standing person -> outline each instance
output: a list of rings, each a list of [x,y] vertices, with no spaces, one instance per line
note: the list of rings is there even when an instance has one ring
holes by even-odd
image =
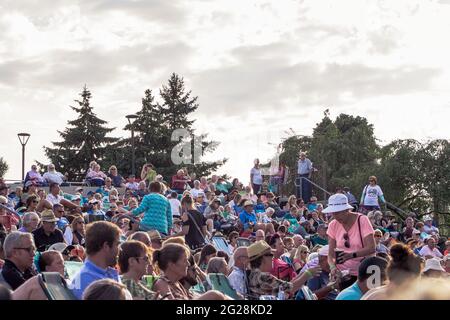
[[[309,201],[312,195],[312,188],[310,182],[304,179],[300,179],[300,178],[304,178],[311,179],[313,169],[312,164],[312,162],[306,157],[306,153],[301,151],[298,163],[297,178],[299,178],[301,184],[301,188],[302,194],[300,195],[298,191],[297,197],[299,198],[301,197],[304,201],[306,203]]]
[[[351,192],[349,187],[345,187],[343,188],[344,192],[344,196],[345,194],[347,198],[350,205],[353,206],[355,212],[356,211],[357,211],[359,207],[358,201],[354,195]]]
[[[2,268],[1,273],[6,283],[14,290],[23,284],[27,280],[37,274],[33,266],[33,262],[36,248],[31,234],[17,231],[14,231],[9,234],[4,241],[3,246],[5,257],[5,263]]]
[[[335,194],[330,197],[328,201],[328,207],[322,211],[325,213],[332,213],[334,218],[329,224],[327,233],[329,242],[329,247],[328,262],[330,266],[332,274],[335,275],[337,271],[346,271],[352,276],[350,280],[342,284],[342,288],[346,288],[355,282],[358,274],[358,268],[361,261],[364,257],[374,255],[376,246],[374,238],[374,230],[369,220],[366,216],[352,212],[353,207],[348,204],[348,200],[346,196],[342,194]]]
[[[97,280],[104,279],[111,279],[119,282],[119,276],[117,270],[113,268],[117,263],[119,250],[120,229],[115,225],[109,222],[99,221],[89,225],[86,232],[86,251],[87,257],[81,270],[77,273],[69,286],[74,294],[78,299],[82,298],[83,293],[90,284]]]
[[[254,167],[251,169],[250,174],[250,180],[253,191],[255,195],[259,193],[263,180],[262,174],[261,172],[259,159],[255,159],[254,163]]]
[[[172,228],[172,213],[170,204],[166,197],[161,194],[161,183],[155,181],[150,184],[150,193],[144,197],[139,207],[130,212],[135,216],[145,213],[140,224],[140,229],[143,231],[156,230],[166,236],[169,235]]]
[[[183,222],[182,231],[174,236],[184,236],[187,245],[193,250],[200,248],[205,244],[205,238],[207,234],[206,222],[206,218],[199,211],[195,209],[194,201],[190,195],[186,195],[182,200],[181,204],[183,213],[181,218]]]
[[[367,211],[380,210],[379,202],[378,199],[380,199],[382,203],[385,203],[384,195],[379,185],[377,185],[377,178],[374,176],[369,176],[369,184],[364,187],[360,201],[360,205]]]

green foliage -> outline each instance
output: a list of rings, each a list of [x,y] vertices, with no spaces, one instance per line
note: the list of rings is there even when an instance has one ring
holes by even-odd
[[[312,137],[300,136],[294,136],[287,139],[282,143],[283,151],[279,160],[285,160],[290,169],[292,182],[296,172],[299,151],[307,151],[309,159],[313,162],[313,166],[318,170],[313,176],[313,181],[331,192],[337,187],[349,187],[358,199],[366,183],[369,175],[376,175],[385,195],[386,200],[407,212],[412,211],[420,216],[433,212],[438,214],[439,223],[443,234],[448,234],[448,229],[450,217],[450,140],[435,140],[423,143],[410,139],[393,141],[384,147],[379,146],[375,137],[373,127],[365,118],[341,114],[334,121],[330,119],[328,110],[325,110],[323,119],[315,126]],[[320,197],[322,193],[317,189],[313,188],[315,194]],[[292,193],[294,192],[293,183],[290,183]]]
[[[8,170],[9,168],[8,164],[7,163],[3,158],[4,157],[0,157],[0,178],[4,176]]]
[[[102,165],[109,147],[118,141],[119,139],[106,136],[115,129],[106,127],[107,122],[97,117],[93,111],[93,107],[90,106],[91,93],[85,86],[80,94],[83,100],[74,100],[79,105],[76,107],[70,106],[79,116],[74,120],[68,121],[68,127],[63,131],[58,132],[63,141],[57,142],[52,142],[54,147],[44,147],[45,154],[60,172],[67,173],[69,181],[77,181],[82,180],[86,172],[89,163],[93,160],[98,162]]]
[[[197,97],[192,97],[191,91],[186,92],[183,78],[173,73],[168,81],[168,85],[163,85],[160,91],[161,103],[156,102],[151,90],[146,90],[142,103],[141,110],[136,113],[138,117],[132,124],[135,134],[136,173],[139,175],[141,169],[144,164],[150,162],[155,166],[158,173],[163,175],[168,180],[179,168],[186,167],[190,173],[196,173],[197,176],[208,175],[219,168],[227,159],[215,162],[201,162],[201,159],[195,159],[195,165],[188,164],[176,165],[172,162],[171,153],[173,149],[180,141],[171,141],[172,134],[175,129],[185,129],[193,136],[195,131],[192,127],[195,121],[189,118],[198,108]],[[107,157],[109,163],[117,165],[120,172],[126,175],[131,172],[131,143],[131,137],[119,141],[109,152]],[[183,142],[191,143],[191,156],[194,160],[194,146],[200,147],[201,157],[217,148],[219,142],[207,140],[207,134],[200,134],[200,140],[192,139]],[[127,124],[124,129],[131,130],[131,125]]]

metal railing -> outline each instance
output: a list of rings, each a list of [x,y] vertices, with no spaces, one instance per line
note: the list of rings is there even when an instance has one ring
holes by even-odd
[[[333,194],[319,185],[315,183],[309,179],[305,177],[296,177],[294,181],[294,183],[295,187],[300,189],[299,192],[300,196],[301,195],[303,194],[302,185],[302,180],[305,180],[317,188],[322,191],[329,196],[333,195]]]

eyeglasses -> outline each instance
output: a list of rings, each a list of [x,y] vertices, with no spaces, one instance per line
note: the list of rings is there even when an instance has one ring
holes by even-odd
[[[308,254],[311,252],[307,251],[301,251],[302,254]]]
[[[37,200],[33,200],[32,203],[38,203],[38,201]]]
[[[350,248],[349,238],[348,233],[345,233],[343,236],[343,237],[345,241],[344,245],[346,248]]]
[[[30,254],[34,254],[36,250],[36,247],[32,246],[33,247],[24,248],[22,247],[14,248],[20,250],[24,250],[26,251]]]
[[[381,238],[382,236],[378,234],[374,235],[374,237]]]

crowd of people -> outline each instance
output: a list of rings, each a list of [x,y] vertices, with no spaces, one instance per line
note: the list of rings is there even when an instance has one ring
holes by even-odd
[[[64,191],[65,177],[51,164],[42,177],[35,166],[27,173],[23,188],[10,189],[6,183],[0,182],[0,298],[5,299],[50,299],[42,280],[48,274],[59,273],[62,287],[73,299],[96,300],[159,300],[221,300],[238,299],[261,300],[311,300],[418,299],[422,298],[449,299],[450,241],[441,235],[431,215],[420,219],[412,212],[404,221],[379,206],[386,201],[375,176],[371,176],[362,190],[360,201],[346,188],[339,189],[323,204],[314,196],[308,182],[314,169],[305,154],[300,153],[297,173],[302,185],[300,194],[286,195],[286,166],[281,162],[279,170],[265,183],[258,159],[250,172],[250,183],[246,186],[236,178],[229,182],[217,175],[199,178],[183,169],[178,170],[172,177],[165,179],[152,164],[145,164],[139,178],[130,175],[125,180],[112,165],[106,175],[94,160],[86,172],[86,182],[94,191],[85,192],[83,187],[77,187],[72,195]]]

